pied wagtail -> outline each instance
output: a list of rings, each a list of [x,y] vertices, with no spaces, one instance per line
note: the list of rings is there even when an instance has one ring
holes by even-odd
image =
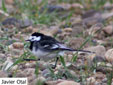
[[[36,32],[34,33],[30,36],[28,40],[25,40],[30,42],[30,49],[33,54],[39,58],[37,59],[41,59],[45,61],[52,60],[50,59],[56,58],[56,60],[54,68],[56,67],[58,59],[59,56],[63,56],[64,51],[78,51],[92,53],[90,51],[80,50],[76,50],[68,47],[64,45],[52,37],[50,36],[45,35],[41,33]]]

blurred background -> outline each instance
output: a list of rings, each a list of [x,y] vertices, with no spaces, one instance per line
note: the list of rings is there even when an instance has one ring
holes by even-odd
[[[113,66],[112,62],[113,58],[113,0],[0,0],[0,77],[27,77],[28,79],[29,85],[113,85]],[[96,53],[94,54],[88,54],[80,53],[82,54],[71,52],[66,52],[64,56],[60,57],[60,61],[59,61],[56,69],[53,69],[47,64],[48,62],[38,61],[24,61],[23,58],[29,58],[36,59],[34,55],[29,51],[29,43],[24,41],[34,32],[39,32],[53,37],[62,42],[68,46],[74,49],[82,49],[91,51]],[[49,61],[49,64],[54,64],[54,60]]]

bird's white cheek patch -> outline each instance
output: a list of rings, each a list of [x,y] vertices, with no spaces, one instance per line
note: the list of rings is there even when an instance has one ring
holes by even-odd
[[[42,36],[37,37],[35,36],[31,36],[30,35],[29,40],[34,41],[40,41],[41,37]]]
[[[37,37],[33,40],[40,41],[41,37],[41,36]]]

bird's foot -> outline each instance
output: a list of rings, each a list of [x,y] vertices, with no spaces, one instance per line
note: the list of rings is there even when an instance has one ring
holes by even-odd
[[[53,69],[57,68],[56,67],[56,65],[50,64],[50,67]]]
[[[23,60],[28,61],[37,61],[41,59],[31,59],[23,58]]]

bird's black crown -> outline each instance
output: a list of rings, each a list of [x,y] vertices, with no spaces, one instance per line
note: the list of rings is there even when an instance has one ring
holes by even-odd
[[[44,34],[36,32],[31,35],[33,36],[38,36],[36,37],[40,36],[44,36]]]

